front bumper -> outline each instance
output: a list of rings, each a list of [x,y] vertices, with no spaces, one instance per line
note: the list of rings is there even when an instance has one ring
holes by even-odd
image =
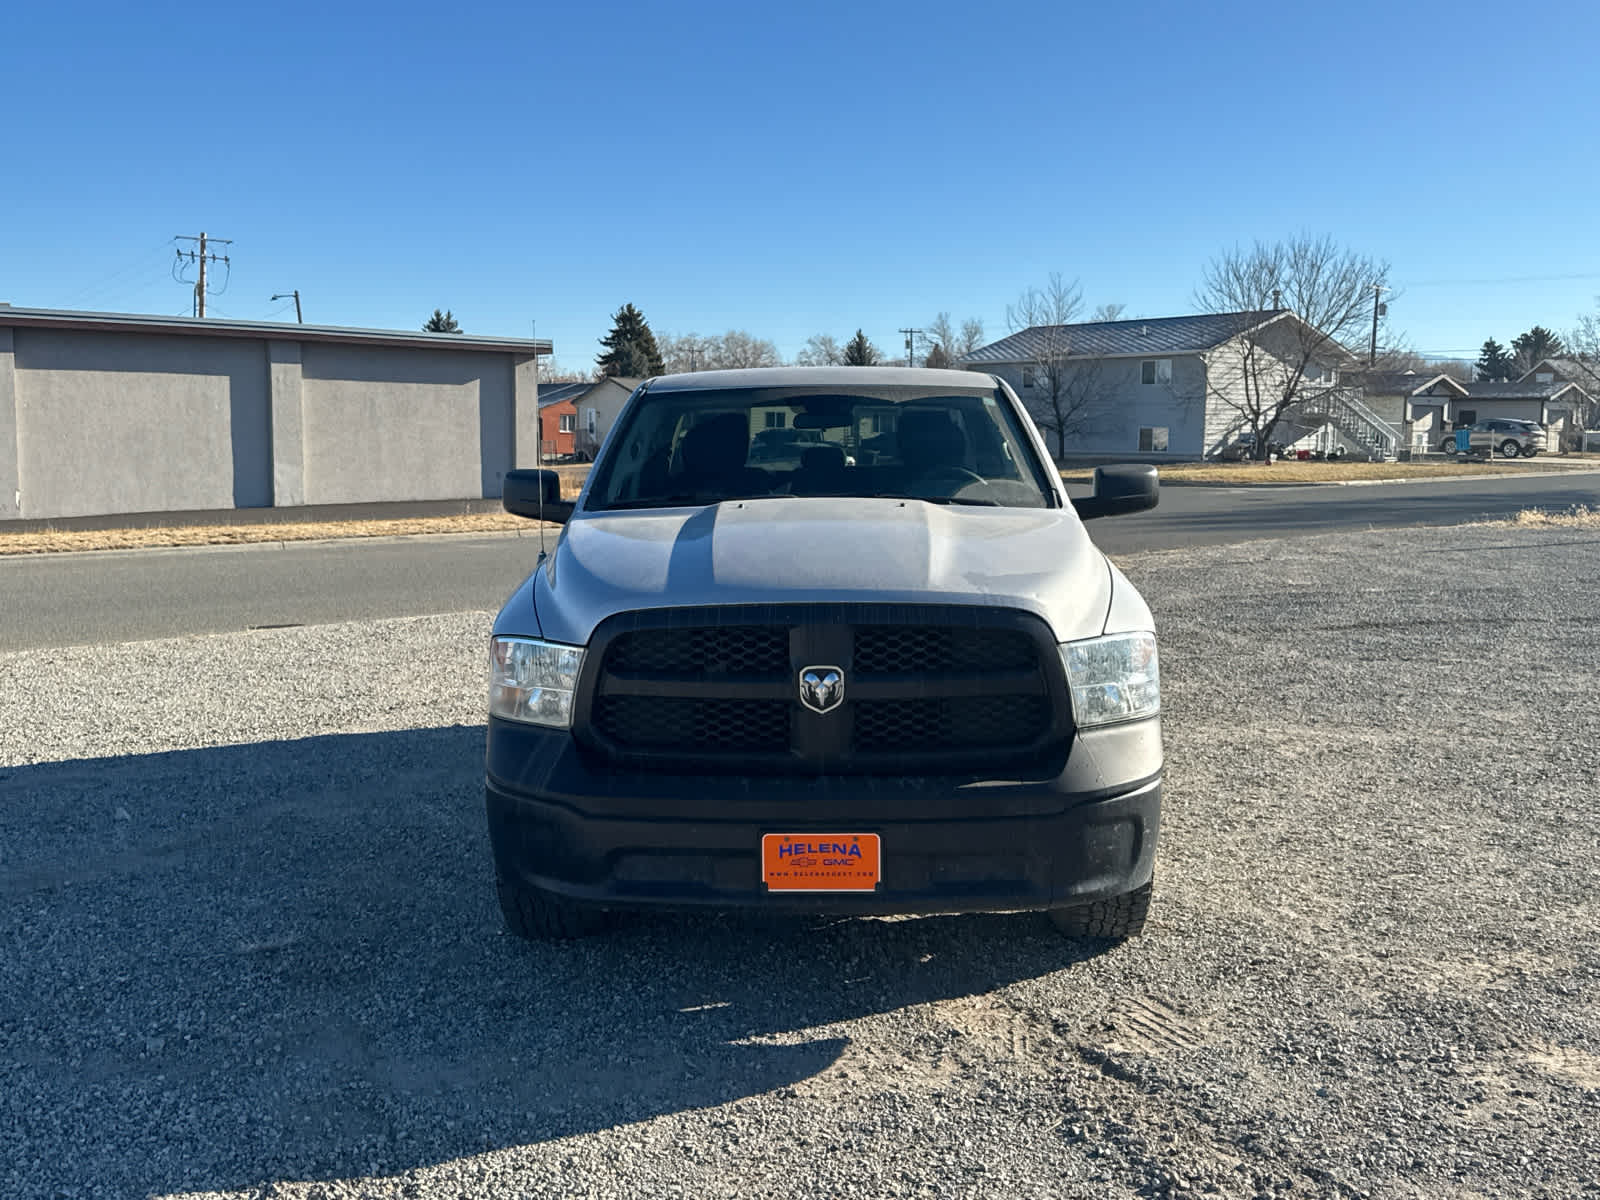
[[[1064,758],[1036,772],[1011,772],[1008,777],[671,775],[614,769],[589,762],[568,734],[490,719],[485,800],[496,868],[500,877],[606,907],[699,906],[863,913],[919,913],[1053,908],[1119,895],[1145,885],[1152,876],[1160,814],[1161,762],[1159,718],[1077,735]],[[768,893],[761,879],[760,848],[763,833],[876,832],[882,844],[882,882],[873,893]]]

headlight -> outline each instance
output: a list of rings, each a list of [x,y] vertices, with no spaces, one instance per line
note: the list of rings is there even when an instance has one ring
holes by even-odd
[[[1071,690],[1074,720],[1081,729],[1156,715],[1160,710],[1159,670],[1156,637],[1151,631],[1113,635],[1062,644],[1061,651]]]
[[[574,695],[583,660],[582,648],[523,638],[495,637],[491,639],[491,663],[489,709],[491,716],[555,728],[570,728]]]

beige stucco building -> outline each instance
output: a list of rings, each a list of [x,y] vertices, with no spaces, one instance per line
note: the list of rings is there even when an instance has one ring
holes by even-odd
[[[534,465],[537,449],[536,355],[551,353],[548,341],[285,324],[24,309],[0,304],[0,520],[261,507],[496,497],[510,468]]]

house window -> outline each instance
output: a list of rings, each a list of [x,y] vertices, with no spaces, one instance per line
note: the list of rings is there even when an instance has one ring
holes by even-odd
[[[1037,386],[1037,373],[1034,367],[1024,367],[1022,370],[1022,387],[1025,389],[1031,389]]]
[[[1456,418],[1456,424],[1458,427],[1465,426],[1469,426],[1477,422],[1476,410],[1458,410]]]
[[[576,426],[576,413],[564,413],[559,415],[559,433],[574,433]]]
[[[1172,361],[1168,359],[1158,359],[1154,360],[1143,360],[1141,364],[1141,382],[1146,385],[1165,384],[1170,384],[1172,379]]]
[[[1553,373],[1549,372],[1540,372],[1535,375],[1536,382],[1541,383],[1550,383],[1554,381]]]
[[[1139,451],[1150,453],[1164,453],[1168,451],[1169,439],[1169,427],[1141,427],[1139,431]]]
[[[765,413],[765,427],[770,429],[777,428],[786,428],[788,413],[780,411],[769,411]]]

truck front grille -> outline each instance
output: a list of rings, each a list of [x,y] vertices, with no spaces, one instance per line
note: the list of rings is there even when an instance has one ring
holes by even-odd
[[[1046,624],[1029,614],[1005,610],[919,606],[825,605],[627,613],[601,624],[591,645],[589,672],[580,684],[575,732],[589,750],[626,767],[694,772],[719,769],[754,772],[919,774],[979,771],[1039,760],[1060,749],[1071,735],[1070,710],[1058,654]],[[818,713],[801,703],[798,678],[802,668],[836,666],[845,673],[844,700],[828,713]]]

